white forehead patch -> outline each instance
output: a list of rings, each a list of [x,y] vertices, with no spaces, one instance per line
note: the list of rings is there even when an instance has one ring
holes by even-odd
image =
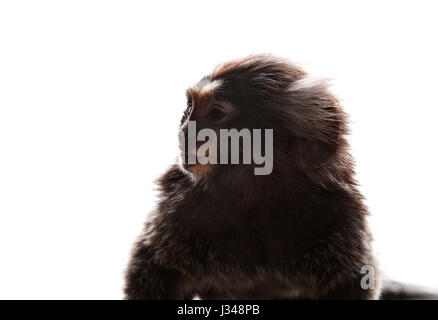
[[[206,81],[201,83],[194,88],[199,91],[201,93],[206,93],[211,92],[215,90],[222,85],[222,80],[215,80],[211,81]]]

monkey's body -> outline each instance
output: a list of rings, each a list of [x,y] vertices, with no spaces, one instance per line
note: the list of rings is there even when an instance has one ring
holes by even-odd
[[[365,290],[360,287],[361,269],[363,265],[374,264],[366,245],[368,240],[363,223],[363,207],[355,201],[355,195],[342,190],[288,193],[281,193],[281,186],[267,185],[265,190],[254,190],[253,199],[246,199],[225,189],[219,196],[206,185],[193,183],[179,168],[173,167],[161,180],[163,198],[135,247],[133,258],[128,273],[126,293],[128,298],[141,299],[178,299],[192,297],[196,294],[203,298],[245,299],[258,298],[348,298],[352,299],[375,298],[378,290]]]
[[[210,82],[220,78],[223,90],[211,94],[228,100],[238,106],[240,114],[224,126],[229,127],[274,128],[274,171],[268,176],[254,176],[253,165],[218,165],[206,172],[174,165],[159,181],[161,199],[134,248],[132,259],[127,271],[126,297],[130,299],[188,299],[198,295],[204,299],[279,299],[292,298],[317,299],[376,299],[379,295],[379,277],[370,246],[371,238],[366,225],[367,212],[353,177],[354,173],[344,137],[345,130],[345,117],[337,102],[322,85],[304,85],[300,82],[306,74],[294,66],[270,57],[260,56],[226,64],[207,78]],[[367,265],[375,267],[375,281],[369,289],[361,287],[362,268]],[[188,117],[196,117],[196,109],[202,106],[199,92],[192,93],[195,111],[190,110]],[[249,115],[258,106],[257,115],[245,122]],[[286,103],[293,111],[284,109]]]

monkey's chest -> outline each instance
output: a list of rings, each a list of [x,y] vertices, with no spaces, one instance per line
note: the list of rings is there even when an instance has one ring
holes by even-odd
[[[295,283],[283,277],[281,274],[273,272],[266,272],[261,268],[257,274],[252,274],[246,273],[241,270],[234,274],[231,270],[228,274],[212,274],[199,281],[200,285],[197,289],[201,298],[206,299],[275,299],[296,298],[304,295],[304,291],[298,283]]]

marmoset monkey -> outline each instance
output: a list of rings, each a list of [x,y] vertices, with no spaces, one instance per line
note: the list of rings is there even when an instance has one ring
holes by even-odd
[[[254,169],[261,166],[252,160],[245,163],[188,163],[187,158],[201,147],[198,140],[190,151],[186,143],[181,143],[181,165],[173,165],[159,180],[160,200],[154,212],[150,215],[143,232],[135,245],[126,275],[125,296],[129,299],[190,299],[196,296],[205,299],[377,299],[380,293],[379,271],[371,247],[372,239],[366,223],[368,212],[354,177],[353,160],[348,152],[346,115],[337,100],[330,92],[325,82],[312,79],[300,68],[285,60],[267,55],[257,55],[223,64],[187,91],[187,108],[182,118],[180,130],[183,142],[188,138],[188,128],[191,121],[196,123],[196,134],[206,128],[218,133],[221,129],[251,130],[272,130],[273,135],[271,172],[256,175]],[[266,149],[270,141],[262,139],[261,149]],[[243,155],[243,143],[239,141],[239,156]]]

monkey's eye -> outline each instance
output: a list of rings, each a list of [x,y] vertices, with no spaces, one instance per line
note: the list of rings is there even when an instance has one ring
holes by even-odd
[[[226,114],[223,110],[221,106],[217,105],[214,105],[212,109],[207,115],[207,119],[208,119],[211,121],[218,121],[222,119],[226,116]]]
[[[187,107],[184,113],[185,116],[189,116],[192,110],[192,102],[190,101],[187,102]]]

